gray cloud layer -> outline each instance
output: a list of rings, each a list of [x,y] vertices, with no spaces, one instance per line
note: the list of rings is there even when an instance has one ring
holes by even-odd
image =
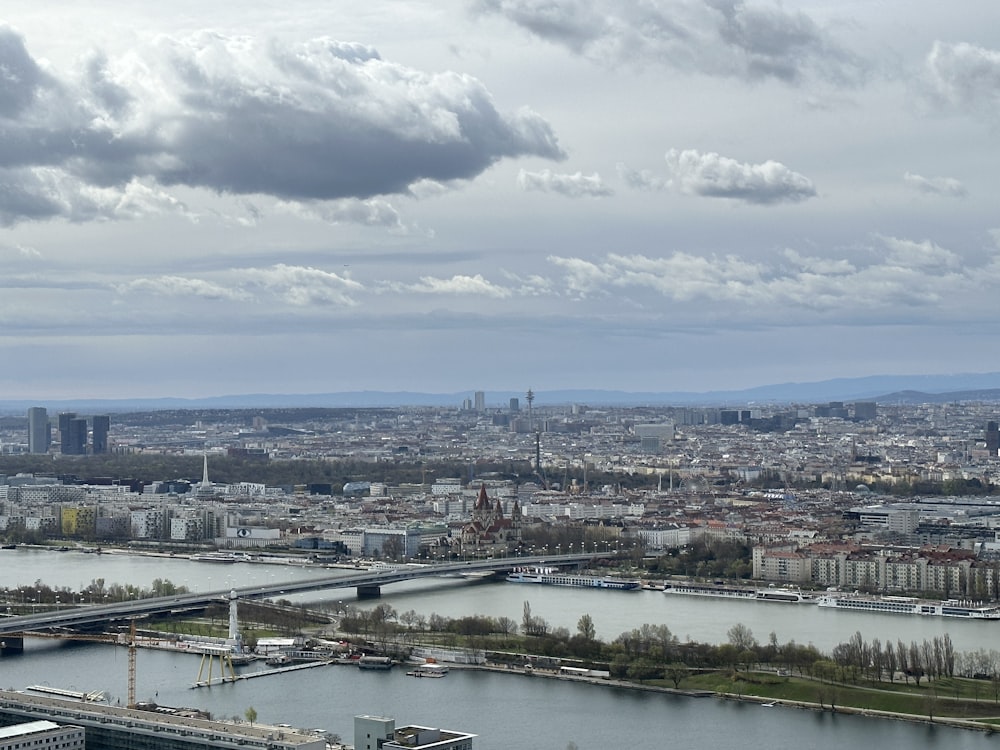
[[[619,2],[615,0],[568,0],[558,3],[541,3],[534,0],[475,0],[474,7],[480,13],[498,14],[535,35],[602,63],[655,62],[680,70],[750,80],[771,78],[793,83],[809,75],[839,83],[858,82],[865,74],[865,64],[835,41],[831,35],[803,12],[788,12],[779,6],[754,5],[738,0],[648,0],[644,2]]]
[[[473,178],[502,158],[530,155],[559,160],[564,156],[548,123],[532,111],[502,114],[481,82],[456,73],[429,74],[385,61],[371,48],[321,38],[293,46],[205,33],[181,40],[162,38],[156,45],[112,61],[94,53],[76,74],[57,80],[32,59],[23,38],[9,28],[0,29],[0,111],[5,136],[0,143],[0,219],[2,223],[59,216],[77,220],[121,217],[117,200],[85,194],[96,189],[124,190],[137,179],[236,194],[265,194],[288,200],[312,201],[406,193],[411,184],[424,180],[445,181]]]

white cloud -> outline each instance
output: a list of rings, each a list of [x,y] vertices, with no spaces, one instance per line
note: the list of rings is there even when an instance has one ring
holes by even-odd
[[[800,269],[808,272],[825,275],[836,275],[849,274],[856,271],[856,267],[847,259],[837,258],[824,258],[805,256],[792,249],[785,249],[784,254],[791,264]]]
[[[940,247],[929,240],[920,242],[892,237],[882,237],[881,240],[890,251],[889,259],[900,267],[909,268],[934,270],[955,269],[961,266],[962,260],[956,253]]]
[[[547,169],[536,172],[527,171],[522,169],[518,174],[517,183],[522,190],[529,191],[552,192],[573,198],[584,197],[603,197],[613,195],[614,191],[603,182],[599,174],[585,175],[580,172],[570,174],[556,173]]]
[[[369,226],[379,226],[403,232],[405,227],[397,210],[389,201],[377,199],[360,200],[348,199],[336,201],[295,202],[281,201],[277,203],[277,209],[302,217],[309,217],[333,224],[352,223]]]
[[[815,186],[808,178],[791,170],[779,162],[769,160],[759,164],[743,163],[713,152],[703,153],[696,150],[681,150],[671,149],[665,156],[671,177],[671,185],[683,193],[708,197],[728,198],[754,204],[771,204],[785,202],[799,202],[816,196]]]
[[[277,264],[267,268],[239,268],[217,273],[219,280],[215,281],[199,278],[170,275],[132,280],[115,284],[114,288],[121,294],[148,294],[177,297],[197,297],[213,300],[253,303],[269,310],[275,303],[283,303],[292,307],[327,306],[353,307],[356,303],[351,294],[365,290],[363,285],[345,276],[315,268]]]
[[[737,327],[760,324],[783,325],[805,323],[804,312],[824,321],[857,322],[858,316],[896,314],[905,309],[910,318],[923,316],[930,319],[942,314],[963,316],[976,310],[992,292],[994,271],[1000,264],[990,261],[980,267],[966,267],[955,253],[926,240],[919,242],[891,237],[879,237],[880,247],[871,249],[875,261],[860,265],[844,259],[808,256],[787,248],[775,262],[755,261],[734,254],[702,256],[677,251],[665,256],[609,254],[598,260],[553,255],[547,259],[558,272],[550,286],[571,299],[601,296],[652,310],[660,309],[657,298],[671,302],[671,307],[661,313],[674,322],[707,327]]]
[[[170,297],[197,297],[216,300],[243,301],[249,300],[249,295],[242,290],[230,288],[206,280],[169,275],[152,278],[139,278],[126,283],[115,285],[118,293],[149,294]]]
[[[953,44],[935,41],[926,61],[926,79],[931,95],[938,104],[959,110],[986,114],[993,117],[1000,113],[1000,51],[985,48],[964,42]]]
[[[920,175],[906,172],[903,177],[907,185],[923,193],[956,197],[965,197],[968,192],[964,185],[958,179],[943,177],[924,177]]]
[[[303,307],[315,305],[326,306],[354,307],[358,302],[350,295],[363,291],[364,287],[361,283],[335,273],[312,267],[305,267],[278,264],[269,268],[256,268],[236,270],[232,274],[235,279],[258,293],[263,292],[276,296],[288,304],[297,307]]]
[[[511,296],[511,291],[486,280],[480,273],[473,276],[463,275],[456,275],[450,278],[438,278],[424,275],[417,283],[406,285],[391,285],[394,289],[423,294],[448,295],[470,295],[488,297],[496,299],[504,299]]]
[[[630,187],[634,189],[648,191],[658,191],[670,188],[670,180],[658,176],[649,170],[635,170],[628,167],[623,163],[617,163],[617,171],[620,178]]]

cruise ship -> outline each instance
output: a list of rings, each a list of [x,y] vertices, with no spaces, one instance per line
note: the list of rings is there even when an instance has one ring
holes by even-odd
[[[507,582],[590,588],[595,588],[619,590],[637,590],[641,588],[641,581],[637,579],[626,579],[611,577],[602,577],[563,573],[554,568],[530,567],[514,569],[506,578]]]
[[[1000,620],[1000,604],[984,604],[958,600],[932,601],[900,596],[871,596],[836,594],[828,594],[818,598],[817,603],[819,607],[854,611],[925,616],[951,617],[969,619]]]
[[[664,589],[664,594],[699,596],[718,598],[730,598],[757,601],[794,604],[799,603],[807,603],[813,601],[808,595],[796,589],[780,588],[771,588],[757,589],[753,588],[722,585],[704,584],[689,582],[668,582]]]

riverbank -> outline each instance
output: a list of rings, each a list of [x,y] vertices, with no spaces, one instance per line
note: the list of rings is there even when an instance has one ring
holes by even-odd
[[[713,697],[721,700],[738,701],[766,708],[779,708],[805,710],[816,712],[853,715],[862,717],[973,730],[992,734],[1000,728],[1000,706],[996,706],[996,715],[973,718],[967,718],[888,711],[855,705],[828,705],[824,703],[782,698],[777,696],[729,692],[692,688],[679,688],[620,679],[570,675],[554,670],[536,669],[526,670],[522,668],[492,665],[448,665],[452,668],[522,675],[536,678],[588,684],[603,688],[611,687],[639,692],[667,694],[692,698],[702,698]]]

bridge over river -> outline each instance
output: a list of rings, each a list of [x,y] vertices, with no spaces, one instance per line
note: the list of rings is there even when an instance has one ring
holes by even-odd
[[[73,629],[113,622],[201,609],[207,606],[237,599],[261,599],[320,590],[356,587],[359,597],[378,598],[381,587],[402,581],[433,577],[459,577],[482,573],[503,573],[516,567],[537,565],[556,566],[584,565],[594,559],[595,555],[591,553],[499,558],[426,565],[402,565],[308,580],[243,587],[218,591],[148,598],[112,603],[84,605],[28,615],[0,618],[0,651],[19,650],[23,647],[22,633]]]

